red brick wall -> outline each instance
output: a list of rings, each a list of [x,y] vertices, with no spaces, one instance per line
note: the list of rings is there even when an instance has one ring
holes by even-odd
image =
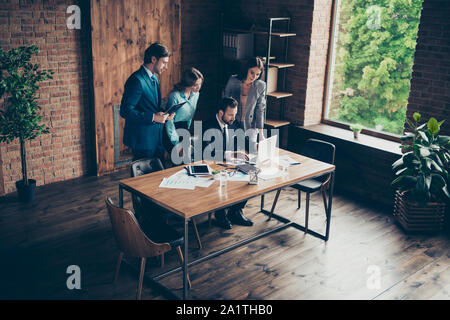
[[[205,78],[205,82],[200,94],[197,111],[194,119],[204,119],[215,113],[218,98],[218,92],[217,83],[218,79],[219,35],[219,17],[221,9],[221,0],[191,0],[189,1],[181,1],[181,20],[182,24],[181,29],[181,59],[182,71],[190,67],[194,67],[200,70]]]
[[[434,116],[438,121],[446,120],[441,129],[442,134],[450,135],[450,2],[443,0],[424,0],[418,34],[411,84],[411,88],[407,111],[407,116],[411,119],[413,113],[417,111],[421,113],[424,120]]]
[[[36,44],[41,52],[35,60],[44,69],[50,68],[55,72],[53,80],[40,84],[38,104],[42,107],[43,122],[50,127],[50,133],[26,143],[29,178],[36,179],[39,186],[80,176],[88,172],[88,160],[91,156],[89,134],[90,109],[89,98],[89,66],[90,44],[85,36],[87,19],[83,19],[89,10],[80,3],[83,1],[41,0],[32,1],[18,0],[0,0],[0,46],[5,50],[24,45]],[[15,192],[15,181],[21,179],[21,169],[19,145],[17,141],[9,145],[0,144],[1,174],[3,178],[3,193]],[[66,14],[67,6],[74,4],[82,6],[82,30],[69,30],[66,25],[66,20],[71,14]]]
[[[73,178],[95,171],[93,160],[95,153],[94,146],[91,141],[92,102],[90,94],[91,64],[89,1],[79,0],[70,1],[54,0],[0,0],[0,45],[5,51],[21,45],[37,44],[41,52],[36,60],[44,68],[52,68],[55,72],[54,79],[42,84],[39,93],[39,101],[44,117],[43,122],[49,126],[51,133],[40,137],[27,144],[29,177],[37,180],[37,184],[41,185]],[[206,81],[199,103],[199,111],[196,116],[209,115],[210,109],[215,107],[217,99],[218,40],[220,7],[221,1],[210,1],[197,0],[182,2],[182,53],[182,69],[192,66],[196,67],[204,74]],[[0,144],[0,194],[15,192],[15,181],[21,179],[21,170],[19,146],[17,142],[9,145]],[[67,7],[74,4],[81,7],[82,30],[67,30],[66,20],[70,15],[66,13]]]
[[[326,76],[326,70],[328,47],[331,24],[331,16],[332,0],[315,0],[312,21],[311,41],[309,53],[309,58],[306,96],[304,118],[301,125],[309,125],[321,123],[325,80]]]
[[[309,125],[319,123],[321,119],[328,45],[331,25],[331,18],[332,0],[298,0],[294,1],[284,0],[254,0],[240,1],[236,0],[229,3],[225,10],[228,16],[233,17],[237,24],[241,22],[254,22],[265,26],[268,17],[281,16],[287,16],[292,18],[291,31],[297,33],[297,37],[290,39],[289,61],[297,65],[288,72],[287,90],[295,95],[286,99],[287,107],[285,118],[298,125]],[[407,115],[411,117],[413,112],[418,111],[427,119],[432,116],[440,120],[449,119],[450,109],[450,26],[450,1],[440,0],[424,0],[416,50]],[[272,101],[268,109],[268,114],[277,114],[278,110],[277,102]],[[442,133],[449,134],[450,130],[450,121],[446,121],[442,127]]]
[[[294,63],[295,67],[288,69],[286,80],[286,91],[293,93],[292,97],[285,99],[286,105],[285,118],[298,125],[318,124],[321,120],[323,91],[325,78],[325,70],[329,35],[331,7],[332,0],[250,0],[246,1],[236,1],[225,9],[227,16],[236,21],[237,27],[240,20],[250,24],[255,23],[267,29],[267,19],[271,17],[291,17],[291,31],[298,35],[289,39],[288,62]],[[279,102],[269,97],[267,113],[268,117],[277,117],[279,110]],[[274,39],[272,48],[275,56],[280,55],[278,49],[282,44],[278,39]],[[257,54],[264,54],[266,43],[264,39],[257,43]],[[282,26],[280,23],[273,26]]]
[[[39,101],[43,109],[44,122],[51,127],[51,132],[27,144],[28,152],[29,175],[40,185],[72,178],[88,173],[91,169],[90,160],[95,152],[90,139],[91,106],[90,93],[90,40],[86,34],[89,10],[84,10],[86,2],[81,0],[67,2],[60,0],[0,0],[0,46],[5,50],[22,45],[35,44],[42,50],[37,60],[43,68],[52,68],[55,72],[55,78],[41,86]],[[297,65],[288,71],[287,90],[293,93],[293,97],[287,99],[286,118],[298,125],[319,123],[322,110],[323,88],[325,80],[325,66],[330,24],[331,0],[281,0],[213,1],[193,0],[182,2],[182,69],[192,66],[198,67],[205,76],[206,82],[202,91],[196,118],[203,118],[209,115],[217,100],[218,42],[219,22],[218,17],[221,10],[237,21],[254,21],[263,25],[269,16],[288,16],[292,18],[291,31],[297,33],[297,37],[290,39],[289,59]],[[407,115],[411,116],[414,111],[420,111],[424,117],[435,116],[439,120],[448,119],[442,128],[443,133],[449,134],[450,94],[450,2],[442,0],[425,0],[419,30]],[[15,191],[14,181],[21,179],[20,157],[18,143],[0,146],[0,194]],[[79,4],[82,9],[82,30],[68,30],[66,26],[66,8],[72,4]],[[275,113],[278,107],[274,104]]]

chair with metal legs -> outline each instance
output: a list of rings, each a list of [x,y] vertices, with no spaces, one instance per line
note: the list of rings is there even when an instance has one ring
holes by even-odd
[[[298,190],[298,210],[301,206],[301,191],[306,193],[305,225],[305,232],[308,231],[310,195],[315,192],[321,190],[325,211],[327,213],[328,206],[326,198],[326,190],[330,187],[331,173],[320,177],[305,180],[291,186],[292,187]],[[308,139],[306,142],[300,154],[313,159],[332,164],[334,164],[335,158],[335,146],[331,143],[315,139]],[[271,211],[273,213],[281,191],[281,189],[277,191]]]
[[[139,219],[143,219],[150,218],[149,216],[159,215],[158,219],[167,220],[170,214],[163,212],[149,201],[133,194],[132,198],[133,202],[133,207],[135,211],[136,215]],[[161,162],[158,158],[146,158],[134,161],[131,165],[131,177],[135,177],[139,176],[164,169],[164,168]],[[201,249],[202,245],[199,233],[194,219],[191,219],[193,227],[196,237],[199,249]],[[164,258],[165,257],[161,256],[161,264],[163,265]]]
[[[120,253],[117,262],[114,278],[114,282],[117,281],[123,256],[124,255],[141,258],[140,270],[137,294],[137,299],[141,300],[144,273],[145,273],[146,258],[159,256],[169,251],[173,248],[176,248],[181,265],[183,265],[184,260],[180,245],[184,245],[184,238],[181,234],[166,224],[158,224],[154,223],[141,226],[134,215],[130,210],[116,207],[109,197],[105,200],[112,226],[114,236],[119,247]],[[188,286],[191,287],[191,283],[188,276]]]

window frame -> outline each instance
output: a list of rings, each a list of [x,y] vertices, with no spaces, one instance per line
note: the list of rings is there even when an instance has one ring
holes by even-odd
[[[337,32],[337,26],[338,21],[336,21],[338,6],[341,0],[332,0],[331,17],[331,22],[329,34],[329,39],[327,51],[327,62],[325,72],[324,87],[322,103],[322,110],[321,123],[346,129],[350,130],[350,124],[345,123],[340,121],[328,119],[325,118],[327,108],[328,100],[329,89],[331,78],[331,68],[334,56],[334,52],[335,48],[334,42],[335,32]],[[368,128],[364,128],[361,133],[391,141],[401,142],[400,137],[403,135],[399,135],[391,133],[383,132]],[[408,104],[407,107],[408,110]]]

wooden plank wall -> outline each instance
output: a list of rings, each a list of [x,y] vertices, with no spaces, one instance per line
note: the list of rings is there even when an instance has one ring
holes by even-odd
[[[175,83],[179,81],[181,69],[181,56],[180,52],[181,40],[181,29],[180,0],[91,0],[91,8],[93,75],[95,111],[95,129],[97,174],[100,175],[114,170],[114,146],[113,105],[120,105],[124,84],[128,77],[142,65],[145,50],[151,43],[159,41],[166,45],[173,54],[170,60],[169,69],[162,75],[161,84],[162,96],[166,97]],[[122,138],[124,121],[121,117],[120,124]]]
[[[3,171],[3,166],[2,153],[0,149],[0,195],[3,195],[5,192],[4,184]]]

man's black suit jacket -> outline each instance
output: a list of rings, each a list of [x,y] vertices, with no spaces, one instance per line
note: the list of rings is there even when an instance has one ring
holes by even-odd
[[[225,134],[222,130],[216,117],[216,114],[214,116],[205,121],[203,121],[202,126],[203,134],[210,129],[214,129],[218,130],[221,134],[222,140],[222,149],[215,149],[211,154],[212,157],[215,157],[215,154],[220,153],[224,157],[225,151],[237,151],[237,141],[236,137],[234,143],[227,143]],[[242,129],[239,123],[235,121],[232,125],[227,125],[228,135],[229,139],[233,138],[232,131],[230,130],[235,130]],[[207,146],[215,142],[215,138],[211,138],[211,141],[205,141],[203,138],[203,152]],[[245,149],[249,150],[248,149],[248,141],[246,141]],[[235,146],[232,148],[229,146]],[[243,135],[243,130],[242,133]]]

